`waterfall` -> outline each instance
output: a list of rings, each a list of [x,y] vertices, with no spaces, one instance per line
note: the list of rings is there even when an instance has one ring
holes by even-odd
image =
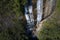
[[[32,0],[28,0],[28,8],[30,20],[31,25],[35,25],[34,24],[33,12],[32,9],[33,11],[32,4]]]
[[[43,20],[49,17],[49,16],[51,16],[52,12],[54,10],[55,7],[55,4],[56,4],[56,0],[45,0],[47,3],[46,3],[43,5],[43,0],[37,0],[37,5],[36,6],[37,6],[37,18],[36,18],[36,21],[37,21],[37,26],[40,26],[36,28],[36,32],[35,33],[36,33],[41,30],[40,29],[42,29],[42,23],[41,22],[42,21],[42,18]],[[37,38],[36,35],[32,33],[34,27],[34,17],[33,17],[33,10],[32,10],[33,9],[33,6],[32,6],[32,0],[27,0],[27,4],[25,5],[25,17],[27,22],[27,25],[26,25],[26,33],[28,36],[33,37],[30,40],[38,40],[36,39]],[[49,15],[47,15],[48,16],[43,19],[44,16],[43,16],[43,6],[45,6],[45,9],[44,9],[44,15],[45,15],[45,13],[50,13]],[[40,22],[41,24],[39,25]],[[46,6],[45,5],[46,5]],[[43,16],[43,17],[42,16]]]
[[[33,33],[32,35],[32,33],[34,25],[34,20],[33,13],[32,8],[33,10],[32,4],[32,0],[27,0],[27,4],[25,6],[25,16],[27,23],[26,29],[28,29],[26,31],[28,35],[31,35],[34,40],[36,37]],[[43,0],[37,0],[37,24],[41,21],[42,17],[43,9]]]
[[[33,26],[34,24],[34,20],[33,16],[32,12],[33,14],[32,9],[32,0],[27,0],[28,3],[25,5],[25,16],[27,23],[28,26],[26,28],[29,30],[34,30],[31,28],[35,27]]]
[[[25,16],[27,23],[30,23],[30,20],[28,10],[27,5],[25,5]]]
[[[34,21],[32,9],[33,9],[32,6],[32,0],[27,0],[27,4],[25,6],[25,16],[27,23],[26,29],[27,35],[29,35],[33,36],[32,33],[32,32],[34,25]]]
[[[39,24],[42,19],[43,9],[43,0],[37,0],[37,24]]]

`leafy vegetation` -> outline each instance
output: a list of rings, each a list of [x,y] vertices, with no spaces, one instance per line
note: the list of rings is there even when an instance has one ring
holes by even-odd
[[[0,40],[28,40],[28,38],[25,34],[25,29],[23,25],[25,24],[22,24],[23,22],[24,21],[19,19],[22,14],[23,16],[22,12],[23,13],[21,10],[21,8],[22,10],[21,5],[23,5],[25,4],[22,4],[23,2],[21,4],[20,0],[0,0]],[[25,1],[26,0],[24,0],[24,1]]]

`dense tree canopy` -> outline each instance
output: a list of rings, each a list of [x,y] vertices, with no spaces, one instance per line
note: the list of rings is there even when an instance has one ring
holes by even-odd
[[[25,25],[21,23],[24,23],[19,19],[21,15],[23,15],[21,10],[22,8],[21,9],[22,6],[20,5],[24,5],[24,1],[26,0],[21,0],[23,2],[20,2],[20,0],[4,0],[0,0],[0,40],[25,40],[26,39],[27,40],[28,38],[25,34],[25,29],[23,25]]]

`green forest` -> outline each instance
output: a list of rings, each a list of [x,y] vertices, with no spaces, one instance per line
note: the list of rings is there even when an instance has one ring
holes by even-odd
[[[25,5],[27,1],[25,0],[0,0],[0,40],[29,40],[30,38],[30,36],[27,36],[25,32],[25,27],[26,21],[24,15],[24,5]],[[46,22],[43,23],[43,27],[42,31],[40,31],[37,35],[39,40],[60,40],[60,0],[57,0],[55,11],[53,12],[54,14],[50,17],[52,18],[48,18]],[[22,17],[22,19],[19,18]]]

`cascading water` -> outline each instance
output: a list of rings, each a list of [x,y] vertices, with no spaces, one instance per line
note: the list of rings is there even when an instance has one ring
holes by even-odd
[[[34,25],[34,20],[33,16],[32,12],[33,14],[32,9],[32,0],[27,0],[28,3],[25,5],[25,15],[27,23],[26,29],[27,33],[27,35],[31,35],[34,40],[35,35],[33,34],[32,33]],[[43,0],[37,0],[37,24],[41,21],[42,17],[42,12],[43,14],[42,10],[43,12]]]
[[[31,36],[31,40],[32,40],[36,39],[33,33],[32,33],[34,25],[34,20],[33,16],[32,12],[33,14],[32,9],[32,0],[27,0],[28,3],[25,5],[25,17],[27,22],[26,29],[26,33],[29,37],[29,34]]]
[[[25,17],[27,21],[27,23],[30,23],[30,20],[27,7],[25,4]]]
[[[39,24],[42,19],[43,9],[43,0],[37,0],[37,24]]]
[[[32,12],[32,0],[29,1],[30,0],[27,0],[28,2],[26,6],[25,4],[25,16],[27,21],[27,25],[29,25],[25,28],[28,28],[26,29],[31,31],[33,27],[34,23],[34,20]]]

